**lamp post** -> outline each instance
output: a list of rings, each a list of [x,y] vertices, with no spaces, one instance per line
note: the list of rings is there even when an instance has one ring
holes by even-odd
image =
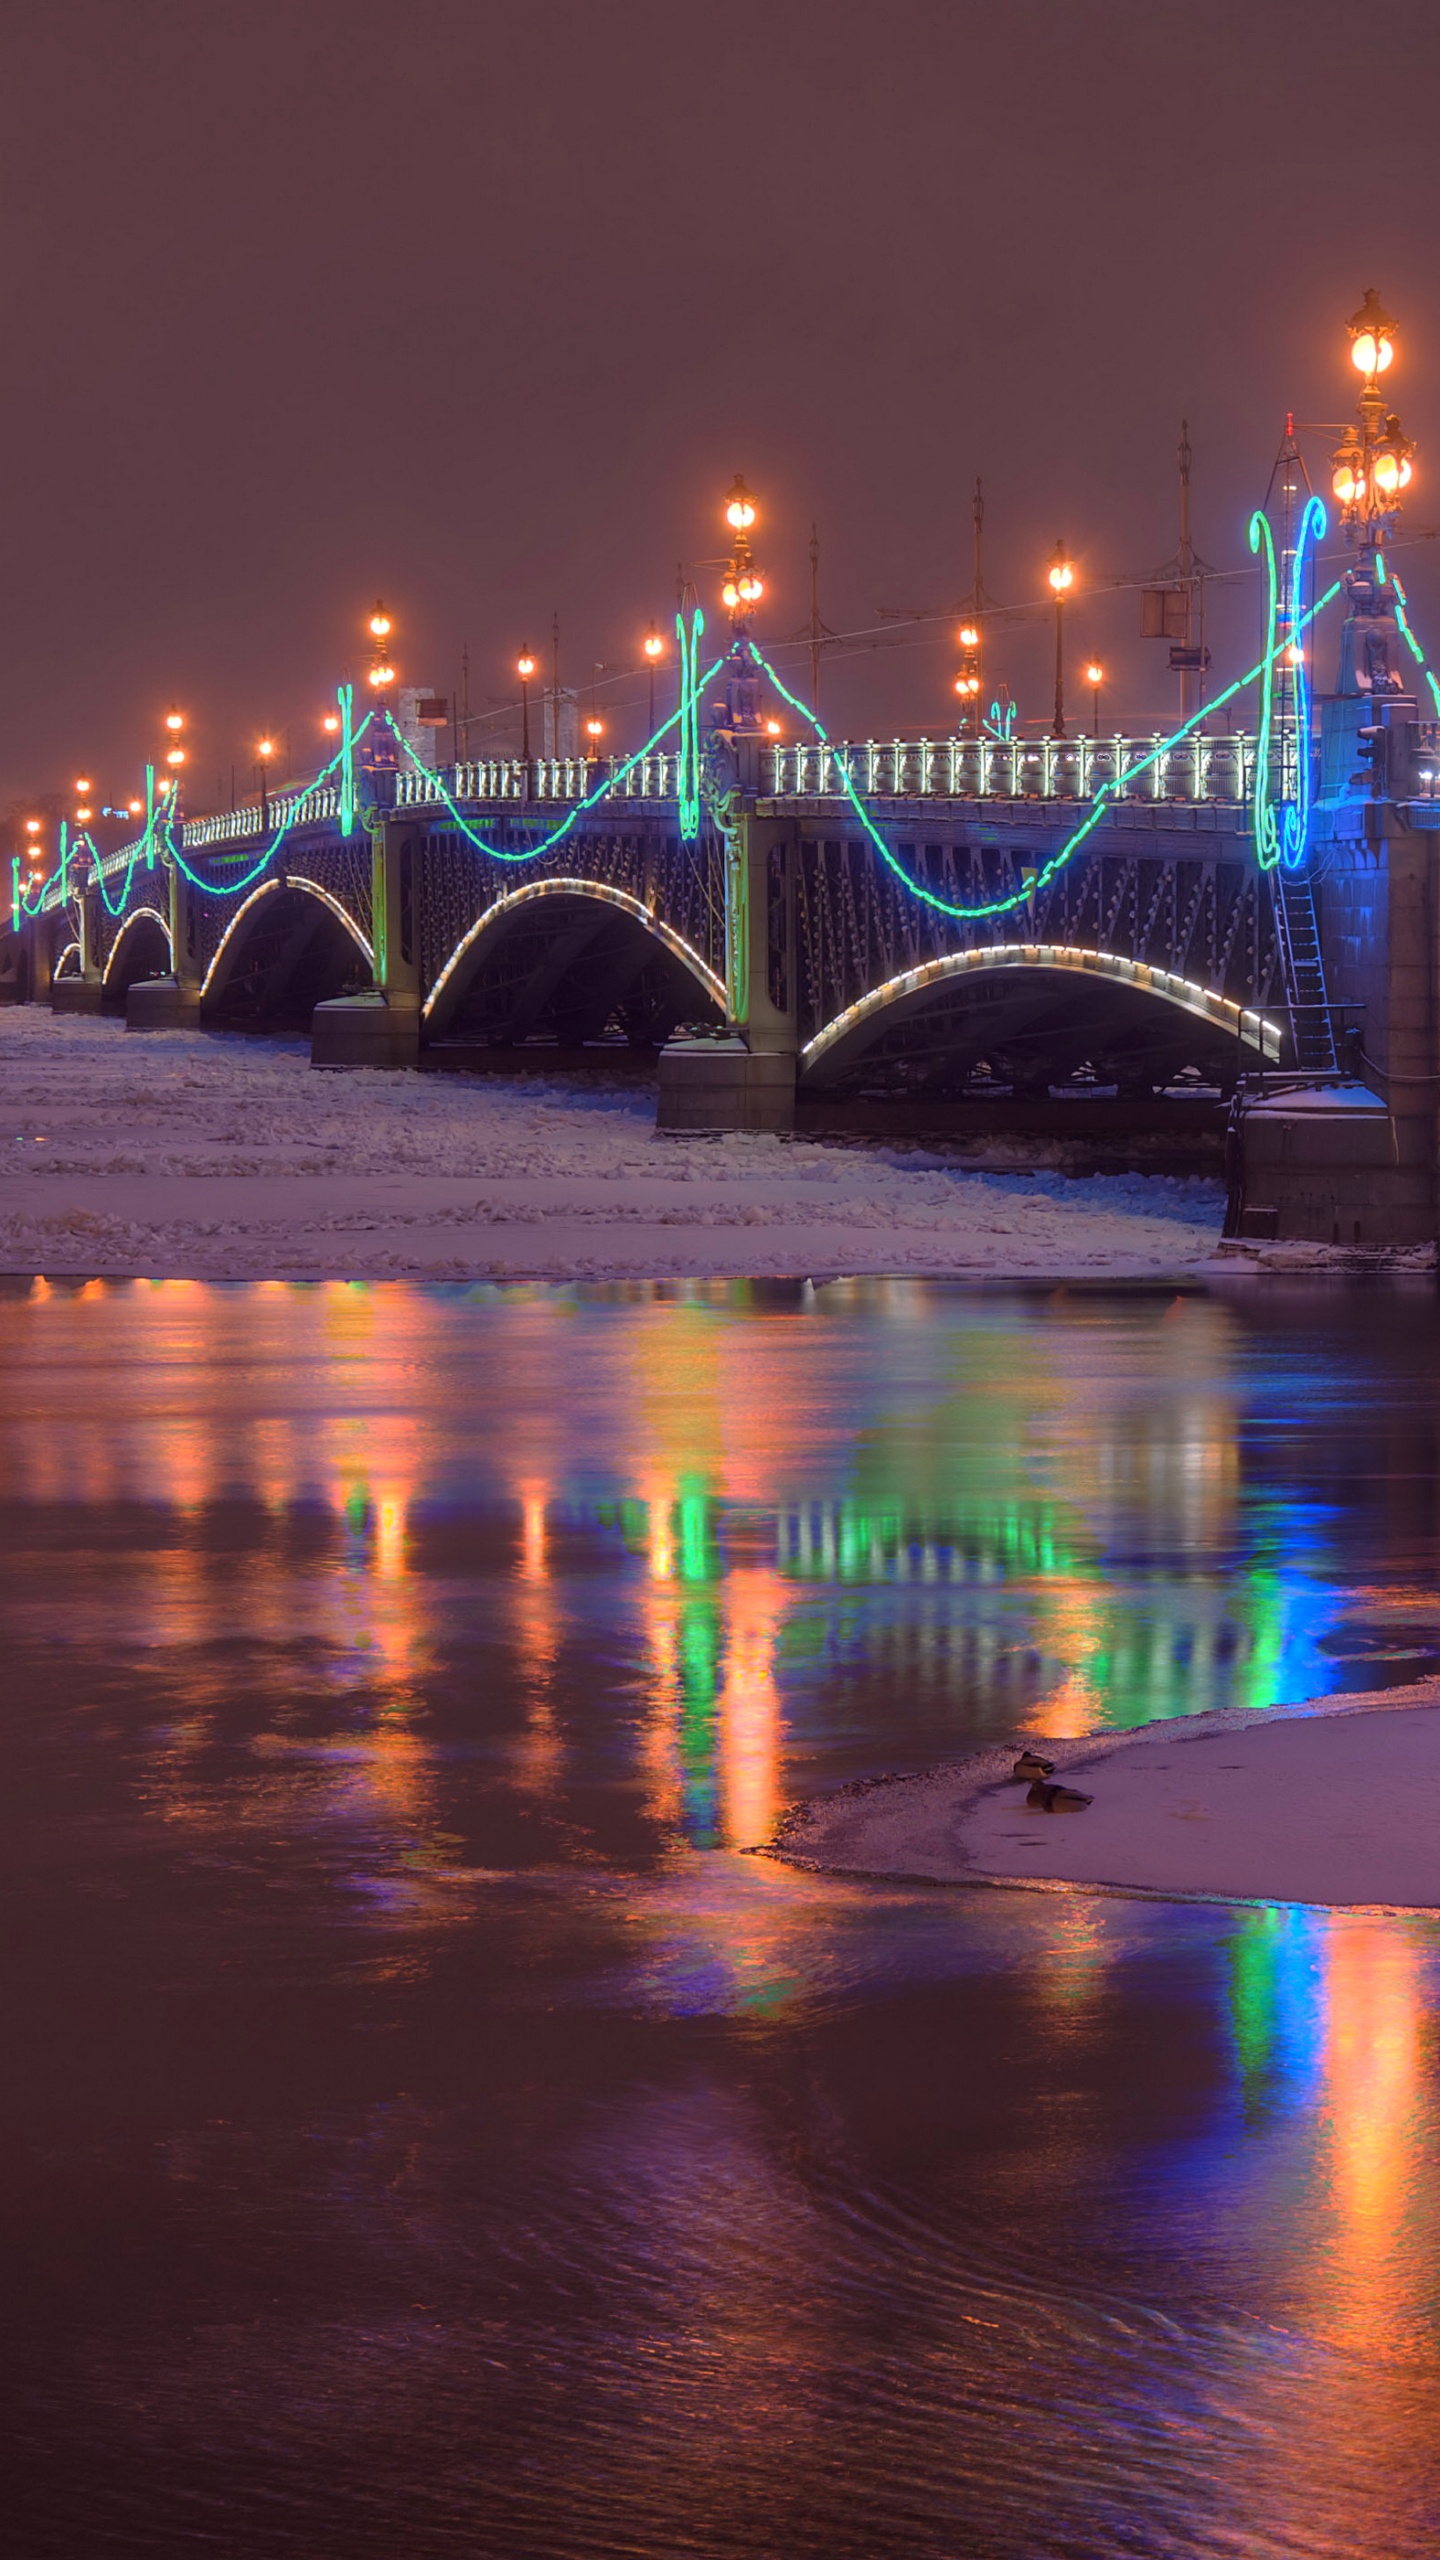
[[[980,660],[981,634],[978,622],[967,621],[959,628],[958,639],[963,655],[961,672],[955,683],[955,691],[970,710],[974,735],[978,738],[981,733],[981,718],[980,699],[982,687],[982,676]]]
[[[516,662],[516,670],[521,687],[522,727],[522,760],[528,772],[531,757],[529,719],[529,684],[536,671],[537,662],[531,648],[524,646]]]
[[[368,674],[368,681],[378,705],[382,703],[384,694],[395,681],[395,670],[391,662],[387,645],[393,631],[393,622],[382,600],[378,600],[367,625],[372,643],[372,659]]]
[[[258,741],[257,745],[261,798],[261,833],[268,833],[270,821],[268,778],[269,763],[275,752],[275,741],[267,734]]]
[[[1098,741],[1100,734],[1100,689],[1105,679],[1105,668],[1097,661],[1092,660],[1086,665],[1085,675],[1092,692],[1092,736]]]
[[[1348,323],[1352,364],[1362,379],[1357,425],[1347,429],[1332,458],[1332,488],[1349,546],[1360,555],[1345,577],[1349,611],[1342,641],[1340,692],[1372,695],[1402,692],[1394,593],[1383,568],[1383,546],[1393,535],[1405,492],[1413,477],[1414,442],[1405,437],[1398,415],[1388,407],[1379,383],[1395,361],[1397,328],[1372,287]]]
[[[1057,738],[1065,738],[1063,617],[1065,597],[1073,583],[1074,568],[1066,553],[1063,539],[1058,539],[1048,571],[1048,579],[1055,602],[1056,633],[1054,714],[1052,734]]]
[[[755,732],[761,725],[758,709],[759,679],[750,642],[750,613],[763,596],[764,585],[754,565],[749,536],[757,515],[756,501],[739,473],[725,503],[725,519],[731,535],[731,552],[722,585],[722,600],[730,615],[732,640],[727,668],[725,725],[729,730]]]
[[[656,708],[655,697],[656,668],[663,654],[664,642],[653,620],[647,631],[643,646],[648,672],[648,738],[653,740],[655,733]]]
[[[600,753],[600,745],[604,732],[604,721],[593,712],[586,722],[586,731],[590,744],[589,751],[591,760],[598,760]]]

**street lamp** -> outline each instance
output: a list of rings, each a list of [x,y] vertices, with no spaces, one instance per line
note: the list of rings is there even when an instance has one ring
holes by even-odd
[[[368,671],[368,682],[378,697],[395,681],[395,671],[386,646],[393,631],[393,622],[382,600],[378,601],[368,621],[368,628],[373,645],[372,662]]]
[[[532,650],[526,645],[515,663],[521,686],[522,714],[522,759],[528,769],[530,758],[529,703],[529,682],[536,672],[537,662]]]
[[[652,621],[642,646],[647,663],[649,683],[649,737],[653,740],[655,732],[655,682],[657,666],[663,654],[664,644],[660,633]]]
[[[1065,738],[1063,617],[1065,597],[1073,583],[1074,567],[1066,553],[1063,539],[1058,539],[1048,571],[1048,580],[1055,600],[1056,636],[1054,717],[1052,734],[1058,738]]]
[[[1406,489],[1412,481],[1414,448],[1379,384],[1395,361],[1397,326],[1371,287],[1347,324],[1352,364],[1362,378],[1356,425],[1347,429],[1332,457],[1332,489],[1349,546],[1360,555],[1346,573],[1348,615],[1342,638],[1341,692],[1387,695],[1403,692],[1394,595],[1381,558],[1386,541],[1392,538]]]
[[[1387,408],[1378,378],[1392,366],[1395,356],[1396,323],[1383,309],[1372,287],[1347,325],[1353,365],[1363,378],[1357,425],[1346,430],[1332,458],[1332,489],[1350,540],[1369,553],[1378,551],[1393,523],[1403,493],[1413,477],[1413,442],[1404,436],[1398,416]]]
[[[586,722],[586,732],[590,742],[590,755],[592,759],[598,759],[600,752],[600,742],[604,733],[604,722],[594,714]]]
[[[977,622],[967,620],[959,629],[958,639],[963,655],[961,671],[954,684],[956,694],[971,713],[976,738],[981,734],[980,696],[982,687],[980,660],[981,632]]]
[[[1085,676],[1092,692],[1092,734],[1097,741],[1100,736],[1100,689],[1105,679],[1105,668],[1097,661],[1092,660],[1086,665]]]
[[[732,639],[726,682],[726,725],[729,729],[755,731],[760,725],[757,702],[759,683],[750,642],[749,619],[752,608],[761,600],[765,589],[754,563],[748,536],[757,519],[757,504],[741,475],[737,474],[723,510],[731,538],[731,551],[721,589],[722,600],[730,614]]]
[[[275,752],[275,741],[267,734],[258,741],[256,750],[259,766],[261,797],[261,833],[268,833],[270,820],[268,785],[268,775],[269,763]]]

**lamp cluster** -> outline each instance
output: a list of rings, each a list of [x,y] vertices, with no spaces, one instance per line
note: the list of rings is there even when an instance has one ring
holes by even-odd
[[[1372,287],[1348,324],[1352,363],[1363,378],[1357,425],[1347,429],[1332,457],[1332,490],[1349,537],[1365,546],[1382,539],[1413,476],[1414,442],[1405,437],[1398,415],[1388,407],[1379,379],[1388,372],[1395,358],[1396,323],[1382,308]]]
[[[764,595],[763,582],[755,569],[748,536],[756,520],[756,504],[741,475],[737,474],[725,508],[725,520],[731,531],[732,550],[722,587],[722,601],[732,616],[732,622],[738,629],[752,608]]]
[[[981,632],[978,622],[967,621],[959,628],[958,641],[962,653],[961,668],[954,681],[954,691],[971,717],[976,735],[979,735],[981,722],[980,699],[982,688],[981,654]]]

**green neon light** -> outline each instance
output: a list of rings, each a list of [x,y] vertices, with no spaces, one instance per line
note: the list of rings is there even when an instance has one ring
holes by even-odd
[[[692,687],[683,680],[681,703],[643,746],[632,754],[569,811],[566,817],[541,841],[517,852],[491,843],[465,819],[458,805],[437,774],[433,773],[397,729],[395,735],[415,769],[438,786],[438,794],[457,828],[474,847],[491,859],[513,865],[535,862],[565,838],[580,820],[619,787],[672,730],[683,724],[688,706],[694,719],[693,700],[716,673],[721,662],[717,658]],[[703,628],[703,619],[697,613],[697,623]]]
[[[698,837],[701,817],[701,774],[699,740],[699,699],[702,681],[698,675],[698,643],[705,626],[703,612],[696,605],[688,632],[683,613],[677,613],[676,626],[680,660],[680,745],[677,790],[681,839],[691,843]]]
[[[356,807],[353,714],[353,684],[345,683],[337,687],[337,701],[340,711],[342,727],[340,798],[340,828],[342,837],[347,840],[354,834]]]
[[[1267,632],[1271,645],[1262,667],[1253,828],[1257,858],[1262,869],[1299,868],[1308,843],[1311,791],[1311,753],[1308,687],[1302,658],[1294,668],[1295,801],[1280,801],[1278,819],[1271,785],[1270,764],[1274,722],[1274,666],[1303,625],[1301,595],[1308,542],[1322,538],[1327,520],[1321,500],[1311,495],[1303,511],[1292,561],[1287,615],[1281,603],[1274,539],[1267,517],[1258,509],[1250,521],[1249,538],[1252,554],[1263,549],[1267,588]]]
[[[1044,866],[1011,896],[978,906],[963,906],[942,898],[911,876],[873,823],[853,783],[846,760],[837,753],[835,760],[845,794],[874,846],[893,873],[915,895],[934,910],[960,921],[976,921],[1013,912],[1046,886],[1073,857],[1129,783],[1139,778],[1212,714],[1253,683],[1278,652],[1270,652],[1270,660],[1263,660],[1206,704],[1149,753],[1100,786],[1088,815]],[[833,745],[818,717],[790,691],[758,649],[755,657],[782,698],[809,724],[822,746]],[[1303,629],[1339,595],[1343,581],[1337,580],[1297,622],[1294,628]]]

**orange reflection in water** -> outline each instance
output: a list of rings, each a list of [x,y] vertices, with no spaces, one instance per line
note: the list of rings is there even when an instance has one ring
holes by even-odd
[[[723,1588],[723,1680],[719,1700],[718,1735],[722,1829],[727,1847],[752,1847],[770,1838],[780,1809],[781,1709],[774,1668],[776,1642],[787,1601],[785,1585],[772,1566],[733,1569]]]
[[[560,1643],[560,1622],[550,1570],[547,1519],[548,1488],[531,1478],[517,1486],[521,1515],[521,1540],[511,1607],[517,1657],[523,1674],[525,1727],[516,1749],[515,1764],[518,1782],[526,1793],[547,1794],[558,1784],[563,1771],[564,1739],[557,1714],[554,1686]]]
[[[1424,1999],[1421,1939],[1409,1924],[1359,1917],[1335,1920],[1326,1929],[1317,2216],[1327,2240],[1312,2262],[1324,2281],[1318,2319],[1361,2353],[1392,2354],[1403,2333],[1413,2327],[1431,2288],[1435,2214],[1425,2173],[1435,2134],[1434,2106],[1421,2046]]]

